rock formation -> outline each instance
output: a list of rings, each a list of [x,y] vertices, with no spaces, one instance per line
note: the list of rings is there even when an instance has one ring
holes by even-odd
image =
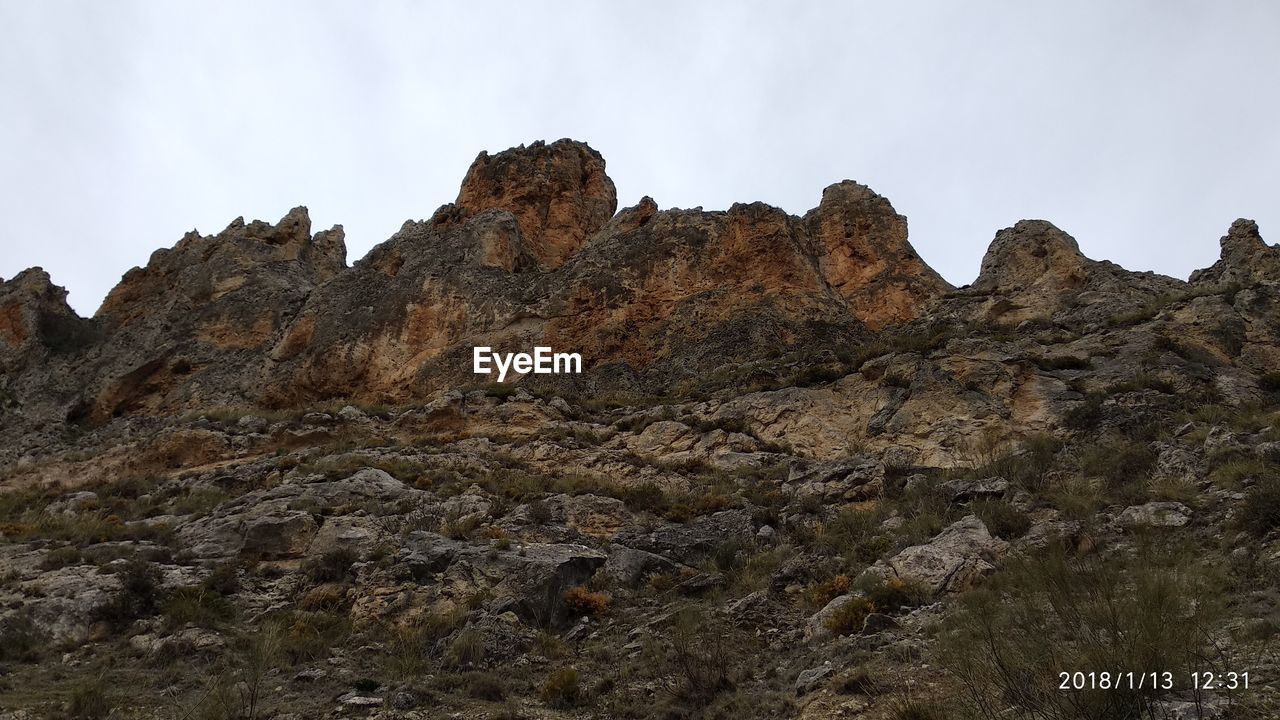
[[[0,720],[60,717],[365,717],[896,718],[910,696],[913,717],[953,716],[1096,718],[1139,707],[1152,717],[1277,717],[1274,692],[1219,694],[1077,692],[1069,709],[1037,653],[1051,644],[1062,667],[1127,669],[1129,647],[1160,667],[1236,666],[1272,678],[1280,667],[1272,621],[1280,550],[1280,253],[1245,219],[1230,226],[1219,261],[1185,282],[1084,257],[1074,238],[1044,220],[1027,220],[997,232],[974,284],[952,289],[910,247],[906,220],[870,188],[848,181],[832,185],[802,218],[758,202],[717,210],[661,208],[648,196],[620,211],[601,157],[583,143],[560,140],[478,157],[455,202],[402,229],[347,268],[341,227],[314,233],[302,207],[273,224],[237,220],[215,236],[192,233],[126,275],[93,318],[77,318],[47,274],[32,268],[0,286]],[[583,375],[515,375],[503,385],[470,372],[474,345],[515,352],[542,345],[583,354]]]
[[[1252,220],[1238,219],[1230,227],[1227,234],[1220,239],[1221,257],[1213,266],[1192,273],[1190,281],[1194,283],[1211,284],[1231,284],[1275,283],[1280,275],[1280,247],[1266,244],[1261,237],[1257,223]]]

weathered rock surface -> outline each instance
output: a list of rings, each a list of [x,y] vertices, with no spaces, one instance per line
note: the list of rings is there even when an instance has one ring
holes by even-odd
[[[581,248],[591,236],[602,228],[615,213],[617,202],[615,185],[605,172],[605,159],[587,145],[560,139],[550,145],[540,142],[492,156],[482,151],[468,171],[455,204],[441,210],[437,217],[467,219],[489,210],[505,211],[515,218],[519,231],[515,242],[523,245],[543,269],[555,269]],[[519,269],[514,262],[508,270]],[[498,250],[499,258],[507,253]]]
[[[1280,563],[1273,517],[1280,404],[1280,293],[1272,249],[1248,221],[1232,225],[1219,262],[1187,283],[1084,258],[1071,236],[1040,220],[1000,231],[973,286],[952,291],[909,247],[905,219],[865,185],[836,183],[803,218],[757,202],[717,212],[661,208],[649,197],[620,212],[601,157],[583,144],[561,140],[479,157],[456,200],[344,268],[340,229],[314,235],[301,208],[275,224],[237,222],[217,236],[190,235],[127,276],[94,319],[76,318],[46,274],[33,269],[0,286],[0,695],[34,717],[69,715],[63,703],[105,667],[130,683],[130,715],[156,717],[265,684],[263,718],[361,714],[686,717],[737,712],[770,717],[888,716],[888,699],[954,690],[933,652],[941,635],[964,630],[964,591],[1009,563],[1064,556],[1059,572],[1135,561],[1154,537],[1180,549],[1170,561],[1209,562],[1241,597],[1207,620],[1206,632],[1263,675],[1278,666],[1264,621],[1275,610],[1269,580]],[[514,351],[540,344],[583,353],[589,372],[572,378],[525,377],[496,388],[470,373],[471,345]],[[1013,572],[986,587],[1002,602],[1054,592],[1033,572]],[[209,687],[185,680],[224,667]]]
[[[1075,239],[1049,222],[1041,220],[1025,220],[998,232],[983,259],[979,276],[961,295],[975,300],[969,312],[974,319],[1009,325],[1033,319],[1048,319],[1063,315],[1094,323],[1105,321],[1118,312],[1180,290],[1186,283],[1152,273],[1131,272],[1109,262],[1091,260],[1082,254]]]
[[[1191,510],[1180,502],[1151,502],[1143,505],[1127,507],[1121,514],[1119,518],[1121,525],[1128,527],[1152,527],[1167,528],[1182,527],[1190,521]]]
[[[1190,279],[1192,283],[1212,285],[1270,283],[1280,282],[1280,247],[1264,243],[1256,221],[1241,218],[1233,222],[1228,231],[1220,240],[1221,258],[1212,266],[1192,273]]]
[[[65,290],[53,284],[49,275],[42,268],[31,268],[6,281],[0,279],[0,369],[7,378],[16,377],[29,367],[45,361],[52,355],[74,352],[82,345],[93,340],[93,329],[91,324],[76,316],[67,303]]]
[[[910,547],[868,571],[887,579],[896,579],[935,595],[966,589],[996,569],[1008,551],[1008,542],[992,537],[980,519],[971,515],[957,521],[927,543]]]

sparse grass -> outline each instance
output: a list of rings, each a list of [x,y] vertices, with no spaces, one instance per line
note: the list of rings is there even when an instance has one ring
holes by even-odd
[[[1037,492],[1044,490],[1048,474],[1053,467],[1058,453],[1063,448],[1063,442],[1049,434],[1035,433],[1026,436],[1014,446],[995,430],[988,430],[963,448],[971,469],[951,472],[953,476],[976,478],[1001,477],[1030,491]]]
[[[388,670],[395,678],[406,678],[416,676],[426,671],[435,655],[435,646],[451,634],[461,625],[465,616],[457,611],[431,613],[406,623],[389,627],[386,633],[384,661]]]
[[[333,648],[347,641],[351,635],[351,623],[346,613],[321,610],[317,611],[297,610],[281,614],[273,621],[280,631],[280,652],[293,663],[312,661],[327,657]]]
[[[1148,390],[1153,390],[1166,394],[1172,394],[1176,392],[1174,385],[1169,381],[1151,372],[1141,372],[1126,381],[1120,382],[1107,387],[1107,394],[1120,394]]]
[[[109,690],[109,684],[104,677],[99,676],[76,684],[72,687],[65,704],[65,712],[67,720],[104,720],[113,714],[115,707],[115,700]]]
[[[881,693],[881,683],[877,680],[875,675],[864,666],[860,666],[852,670],[847,671],[837,676],[830,685],[831,690],[842,695],[855,695],[874,696]]]
[[[774,572],[788,559],[794,556],[796,550],[792,547],[786,544],[749,554],[744,561],[736,565],[730,572],[726,573],[728,586],[732,595],[743,595],[766,587]]]
[[[1091,361],[1089,357],[1083,357],[1071,355],[1057,355],[1033,358],[1033,362],[1040,368],[1047,371],[1072,370],[1079,370],[1091,368]]]
[[[1243,480],[1257,480],[1275,474],[1275,470],[1269,463],[1255,457],[1232,454],[1225,457],[1211,458],[1211,462],[1215,465],[1210,474],[1210,479],[1217,484],[1224,487],[1235,488],[1241,487]]]
[[[556,635],[550,632],[544,630],[538,632],[533,641],[533,649],[542,656],[549,659],[556,659],[564,657],[568,654],[568,649],[564,642]]]
[[[305,474],[320,473],[330,480],[337,480],[347,478],[359,471],[368,468],[379,469],[408,484],[416,484],[427,471],[426,466],[418,460],[399,456],[388,456],[363,453],[357,453],[329,457],[313,462],[299,465],[297,471]]]
[[[947,715],[939,706],[924,700],[912,698],[902,698],[895,701],[888,716],[888,720],[947,720]]]
[[[477,665],[484,659],[485,653],[484,637],[476,628],[466,628],[455,636],[447,648],[445,658],[447,665],[454,668],[465,668]]]
[[[202,586],[176,588],[164,601],[162,609],[164,616],[166,629],[172,631],[188,624],[209,628],[216,628],[234,617],[234,606],[227,598]]]
[[[1118,314],[1111,319],[1110,324],[1117,327],[1136,325],[1152,320],[1171,304],[1185,302],[1195,298],[1216,295],[1221,295],[1230,302],[1240,287],[1237,283],[1205,287],[1196,287],[1180,293],[1166,294],[1155,298],[1135,309]]]

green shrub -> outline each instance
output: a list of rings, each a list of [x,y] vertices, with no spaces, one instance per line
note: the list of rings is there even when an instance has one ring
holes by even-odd
[[[1196,564],[1200,552],[1167,543],[1159,548],[1140,544],[1136,552],[1071,557],[1055,545],[1040,556],[1016,559],[981,587],[962,596],[959,611],[950,618],[936,648],[937,659],[963,689],[958,695],[972,715],[985,719],[1034,717],[1046,720],[1100,720],[1147,717],[1146,710],[1163,697],[1186,691],[1191,672],[1212,667],[1221,660],[1213,643],[1213,622],[1218,616],[1222,580],[1210,568]],[[1115,668],[1109,672],[1174,673],[1175,685],[1172,691],[1150,688],[1087,689],[1065,693],[1058,690],[1060,671],[1100,672],[1105,668]]]
[[[1280,526],[1280,480],[1275,477],[1268,477],[1249,490],[1237,518],[1237,522],[1241,528],[1258,537],[1264,536]]]
[[[312,583],[339,582],[345,581],[348,577],[352,566],[359,558],[358,553],[352,548],[345,546],[340,546],[324,552],[320,555],[307,558],[302,565],[303,572]]]
[[[1016,539],[1022,537],[1031,527],[1031,520],[1025,513],[1006,501],[997,499],[975,501],[969,507],[983,522],[992,535],[1004,539]]]
[[[1102,418],[1102,408],[1105,398],[1104,394],[1096,392],[1089,392],[1081,403],[1073,407],[1064,414],[1063,421],[1066,427],[1073,430],[1088,430],[1094,428]]]
[[[623,489],[620,497],[632,512],[649,512],[660,515],[666,512],[670,506],[670,501],[665,491],[655,483],[647,482]]]
[[[82,563],[82,557],[79,549],[74,546],[63,546],[48,551],[42,560],[40,565],[43,570],[54,570]]]
[[[40,652],[46,645],[49,637],[34,623],[29,610],[20,610],[0,619],[0,661],[13,661],[31,662],[39,659]]]
[[[659,662],[664,668],[674,697],[685,704],[700,707],[707,705],[717,696],[734,687],[731,675],[732,660],[740,654],[733,645],[734,628],[711,617],[694,606],[677,612],[672,619]]]
[[[1270,392],[1280,392],[1280,371],[1273,371],[1262,375],[1259,379],[1259,387],[1265,391]]]
[[[851,635],[861,632],[866,617],[876,611],[876,605],[866,597],[855,596],[841,606],[824,621],[825,628],[836,635]]]
[[[158,609],[161,598],[159,585],[160,575],[154,564],[140,559],[129,560],[117,573],[122,588],[108,600],[94,608],[91,614],[96,621],[104,622],[114,630],[120,630],[139,618],[153,614]]]
[[[1130,441],[1119,438],[1112,438],[1087,448],[1081,454],[1081,470],[1087,475],[1105,478],[1110,488],[1117,488],[1127,483],[1136,483],[1146,480],[1157,459],[1157,455],[1147,443]]]
[[[579,703],[582,695],[578,671],[571,667],[564,667],[551,672],[541,688],[541,698],[552,708],[565,709],[573,707]]]
[[[216,565],[209,575],[202,581],[201,586],[205,589],[223,596],[229,596],[235,594],[239,589],[238,566],[233,560]]]
[[[860,562],[872,562],[888,549],[890,544],[889,538],[880,534],[880,526],[887,515],[882,508],[868,509],[844,508],[834,518],[818,526],[813,542],[817,550],[827,554],[845,557]]]
[[[468,696],[474,699],[496,702],[504,699],[506,692],[505,684],[500,677],[491,673],[474,671],[465,674],[462,679],[462,684]]]
[[[895,613],[905,607],[917,607],[925,603],[929,596],[928,592],[899,578],[882,579],[875,578],[868,581],[860,582],[858,588],[866,599],[878,612]]]
[[[529,517],[532,524],[540,526],[545,525],[552,520],[552,511],[546,503],[540,500],[535,500],[529,504]]]

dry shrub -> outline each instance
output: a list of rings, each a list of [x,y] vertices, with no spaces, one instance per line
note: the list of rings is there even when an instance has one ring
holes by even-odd
[[[605,613],[608,609],[612,598],[607,593],[593,592],[582,586],[576,586],[568,589],[563,595],[563,599],[566,605],[574,614],[596,616]]]
[[[825,581],[808,588],[805,593],[805,601],[811,608],[823,608],[836,597],[846,594],[850,588],[853,581],[846,575],[838,575]]]

